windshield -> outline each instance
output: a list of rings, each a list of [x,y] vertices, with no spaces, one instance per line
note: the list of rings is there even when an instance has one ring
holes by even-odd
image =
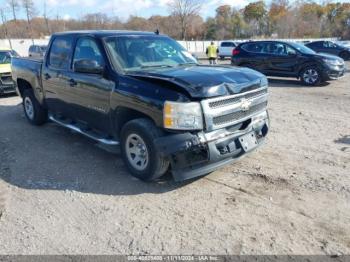
[[[316,54],[316,52],[302,44],[290,42],[289,44],[300,52],[306,54]]]
[[[111,57],[112,63],[118,68],[120,68],[125,71],[131,71],[146,70],[150,68],[174,67],[189,64],[197,64],[196,59],[179,44],[174,40],[167,37],[159,36],[117,36],[115,37],[109,37],[104,40]]]
[[[0,52],[0,64],[7,64],[11,63],[11,55],[9,51],[3,52],[4,51]]]

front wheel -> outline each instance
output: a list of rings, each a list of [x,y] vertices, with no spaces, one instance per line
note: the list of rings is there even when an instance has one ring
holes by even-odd
[[[350,53],[348,52],[342,52],[339,56],[345,61],[350,59]]]
[[[169,161],[158,152],[154,144],[155,139],[161,136],[161,130],[156,127],[153,122],[145,118],[132,120],[125,124],[121,132],[121,151],[123,159],[128,169],[133,176],[145,181],[152,181],[164,175],[169,166]]]
[[[311,86],[314,86],[320,84],[322,80],[321,73],[319,69],[317,67],[313,66],[308,66],[302,70],[300,74],[300,78],[303,84]]]

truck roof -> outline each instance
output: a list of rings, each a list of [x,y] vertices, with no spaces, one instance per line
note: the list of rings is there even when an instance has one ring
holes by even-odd
[[[148,36],[155,35],[153,36],[158,35],[154,32],[137,31],[125,30],[81,30],[77,31],[68,31],[56,33],[52,34],[55,36],[60,35],[79,35],[83,34],[85,35],[87,34],[92,35],[98,37],[104,37],[118,35],[150,35]]]

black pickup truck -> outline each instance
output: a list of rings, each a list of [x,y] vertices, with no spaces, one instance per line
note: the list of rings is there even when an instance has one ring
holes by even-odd
[[[43,61],[23,58],[12,58],[13,77],[17,84],[17,92],[23,99],[24,112],[29,122],[35,125],[41,125],[50,120],[104,144],[120,147],[121,154],[131,174],[143,180],[155,180],[171,169],[174,179],[179,181],[207,174],[239,158],[258,147],[264,140],[269,130],[269,118],[267,110],[268,90],[268,83],[265,76],[248,68],[237,68],[229,66],[207,66],[198,64],[195,58],[174,40],[166,36],[147,32],[121,31],[79,31],[53,34]]]

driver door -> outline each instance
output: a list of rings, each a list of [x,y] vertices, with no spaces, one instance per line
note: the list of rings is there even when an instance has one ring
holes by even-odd
[[[103,74],[94,74],[75,72],[74,69],[74,63],[78,60],[85,59],[98,62],[97,63],[105,68],[105,61],[101,51],[102,49],[93,37],[84,36],[77,39],[73,56],[71,69],[68,75],[68,83],[70,90],[70,102],[72,103],[74,110],[72,114],[76,120],[85,124],[91,128],[106,132],[110,130],[111,125],[109,116],[110,112],[110,97],[115,85],[114,81],[111,81],[105,78]]]
[[[298,63],[297,51],[295,49],[284,43],[275,42],[271,42],[268,49],[269,54],[268,63],[268,74],[276,76],[287,76],[295,74],[295,69]]]

